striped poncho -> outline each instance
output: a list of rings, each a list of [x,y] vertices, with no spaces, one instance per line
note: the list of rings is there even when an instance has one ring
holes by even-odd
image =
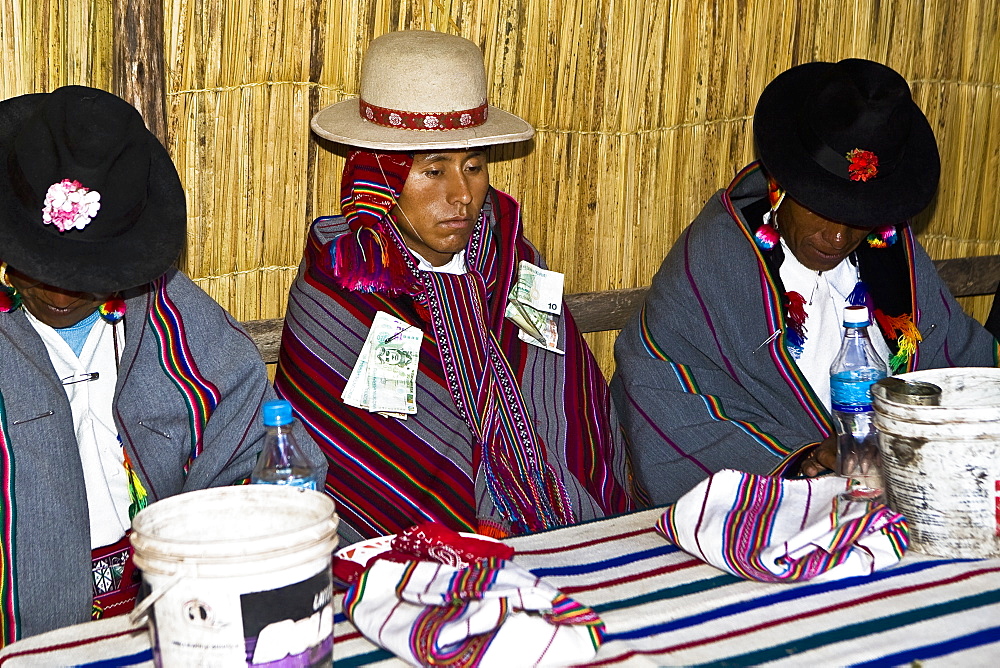
[[[728,188],[712,197],[696,220],[682,233],[655,276],[645,304],[619,336],[615,346],[616,373],[610,385],[626,433],[637,478],[657,505],[674,501],[709,474],[727,468],[758,474],[769,474],[787,457],[835,433],[831,416],[800,371],[788,347],[789,322],[776,254],[758,249],[752,237],[768,207],[766,177],[756,162],[739,173]],[[898,242],[887,248],[872,248],[863,242],[854,253],[861,279],[870,287],[873,309],[891,316],[910,315],[921,336],[898,372],[957,366],[993,366],[996,359],[996,341],[981,325],[962,311],[907,225],[901,225]],[[877,317],[891,355],[899,353],[899,331],[889,331]]]
[[[172,270],[160,278],[127,294],[125,319],[115,327],[126,327],[112,407],[115,427],[122,444],[135,509],[176,494],[240,482],[250,474],[265,437],[259,414],[261,403],[274,397],[258,352],[245,332],[219,305],[181,273]],[[71,406],[44,344],[22,309],[0,314],[0,525],[3,531],[0,567],[0,644],[92,619],[95,588],[85,474],[81,462]],[[301,445],[317,465],[324,463],[316,448],[301,430],[297,430]]]
[[[344,218],[320,218],[313,224],[297,280],[291,289],[276,379],[277,392],[291,402],[297,414],[326,453],[330,464],[326,490],[336,499],[345,541],[392,533],[431,519],[456,530],[504,535],[586,520],[633,508],[626,486],[626,461],[621,436],[602,373],[565,307],[559,321],[561,355],[519,341],[516,326],[503,316],[520,259],[544,266],[538,253],[522,236],[517,204],[510,196],[491,189],[466,250],[470,283],[479,287],[474,297],[452,288],[458,279],[420,271],[390,224],[378,229],[405,255],[410,289],[404,294],[345,289],[334,273],[336,238],[351,232]],[[375,316],[380,310],[423,330],[416,395],[417,412],[404,421],[345,405],[341,396]],[[487,382],[497,383],[504,402],[517,404],[516,412],[504,405],[499,412],[524,421],[511,426],[519,432],[514,442],[499,443],[494,431],[506,427],[491,409],[485,411],[468,398]],[[503,358],[469,369],[453,349],[479,331],[472,323],[479,313],[492,347]],[[532,494],[542,496],[536,514]]]

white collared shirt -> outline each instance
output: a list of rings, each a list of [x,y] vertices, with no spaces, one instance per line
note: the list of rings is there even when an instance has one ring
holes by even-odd
[[[840,348],[844,334],[843,321],[843,310],[848,304],[848,297],[858,283],[859,277],[855,266],[847,257],[831,270],[820,272],[809,269],[802,265],[781,239],[784,256],[779,272],[786,291],[799,293],[805,300],[805,340],[801,354],[796,359],[797,365],[818,397],[829,410],[831,406],[830,389],[830,368]],[[886,363],[890,357],[888,347],[876,324],[872,322],[867,331],[876,351]]]
[[[55,329],[41,322],[25,309],[26,316],[43,341],[57,375],[64,382],[63,387],[70,405],[85,480],[89,512],[92,548],[113,544],[124,536],[131,523],[127,512],[131,503],[122,447],[119,442],[112,407],[117,379],[117,365],[114,336],[118,335],[119,350],[124,347],[124,328],[114,326],[101,319],[95,321],[78,358]],[[98,379],[66,384],[66,381],[95,372],[99,374]]]
[[[468,272],[467,266],[465,261],[466,253],[465,248],[454,254],[449,262],[441,266],[433,266],[416,251],[409,249],[418,262],[418,270],[457,275],[462,275]]]

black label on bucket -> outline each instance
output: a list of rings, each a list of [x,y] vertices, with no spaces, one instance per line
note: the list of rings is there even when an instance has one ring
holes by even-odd
[[[272,590],[242,594],[240,598],[248,664],[262,666],[329,666],[332,659],[332,585],[329,569],[324,569],[305,581]]]

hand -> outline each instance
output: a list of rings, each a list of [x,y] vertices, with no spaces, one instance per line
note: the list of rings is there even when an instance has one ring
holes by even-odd
[[[807,477],[815,477],[830,470],[836,470],[838,437],[834,435],[825,439],[812,449],[802,462],[801,467],[801,474]]]

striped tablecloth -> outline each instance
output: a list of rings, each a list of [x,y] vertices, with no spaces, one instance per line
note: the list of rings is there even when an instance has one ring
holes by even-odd
[[[919,661],[922,666],[1000,666],[1000,560],[959,560],[930,558],[910,552],[898,566],[870,576],[822,584],[764,584],[739,580],[689,556],[665,542],[652,528],[660,512],[652,509],[621,517],[510,540],[517,551],[516,561],[559,587],[563,592],[594,608],[605,621],[609,636],[593,665],[651,666],[656,665],[899,665]],[[13,645],[0,653],[0,667],[68,665],[152,665],[144,633],[127,633],[122,621],[112,619],[57,631]],[[335,661],[337,668],[367,665],[404,665],[387,652],[369,644],[339,612],[335,624]],[[116,663],[96,663],[117,657]]]

